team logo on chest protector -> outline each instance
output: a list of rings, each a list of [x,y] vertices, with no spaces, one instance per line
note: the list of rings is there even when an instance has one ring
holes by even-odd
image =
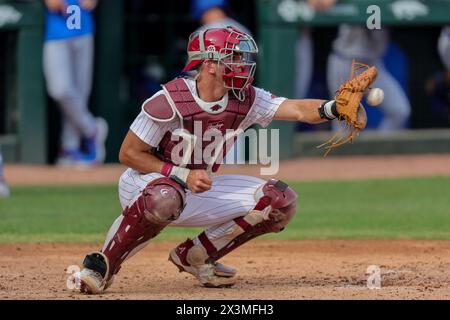
[[[224,126],[224,122],[220,120],[218,121],[210,121],[208,122],[207,131],[213,130],[216,131],[222,132],[222,130]]]
[[[223,108],[219,105],[214,105],[214,106],[210,108],[211,111],[216,112],[222,109]]]

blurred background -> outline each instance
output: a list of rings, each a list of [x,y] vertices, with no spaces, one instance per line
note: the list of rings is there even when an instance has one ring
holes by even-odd
[[[342,0],[325,8],[315,5],[313,1],[275,0],[220,1],[156,0],[100,0],[91,14],[95,26],[92,30],[94,45],[92,89],[87,105],[92,114],[106,119],[110,129],[107,141],[107,162],[116,162],[120,144],[143,101],[159,90],[161,84],[179,75],[185,61],[188,36],[205,22],[205,12],[212,8],[220,8],[229,17],[242,24],[253,34],[260,48],[255,84],[278,95],[293,98],[331,98],[338,82],[345,80],[350,69],[349,56],[381,66],[386,74],[380,86],[387,85],[385,106],[381,108],[369,108],[369,129],[353,146],[339,149],[333,155],[409,153],[433,153],[450,152],[450,77],[438,48],[440,38],[450,37],[442,35],[444,26],[450,23],[450,0],[411,1],[407,0],[384,1]],[[44,75],[43,46],[48,40],[46,25],[48,18],[44,1],[14,1],[0,0],[0,143],[4,162],[50,164],[56,163],[60,150],[62,130],[62,115]],[[282,141],[281,158],[319,155],[314,147],[330,135],[330,124],[313,127],[302,124],[275,123],[271,126],[280,128]],[[374,4],[380,6],[381,30],[368,30],[365,25],[368,18],[367,7]],[[53,64],[56,73],[64,67]],[[390,117],[395,124],[382,123]],[[366,57],[360,48],[365,48],[369,53]]]
[[[368,127],[354,142],[335,150],[326,159],[316,146],[329,139],[336,128],[331,122],[313,126],[299,123],[273,122],[270,127],[280,129],[280,155],[283,160],[275,177],[286,181],[298,194],[298,213],[283,233],[264,235],[269,244],[248,244],[253,256],[238,253],[231,257],[231,265],[241,268],[247,284],[229,292],[235,298],[273,298],[273,292],[282,292],[290,298],[318,297],[323,298],[449,298],[450,275],[450,113],[450,0],[89,0],[0,0],[0,262],[3,280],[0,286],[0,298],[79,298],[61,286],[68,264],[79,264],[84,254],[102,243],[106,231],[122,210],[117,197],[117,183],[125,168],[118,164],[118,152],[123,139],[145,100],[159,90],[161,84],[179,75],[185,63],[188,36],[200,27],[230,24],[249,31],[255,38],[259,47],[255,84],[280,97],[331,99],[340,84],[348,78],[352,59],[378,67],[379,77],[374,86],[384,89],[385,101],[379,108],[366,107],[369,117]],[[173,242],[159,246],[158,241],[182,241],[199,233],[198,228],[167,228],[156,240],[148,254],[133,258],[129,265],[140,277],[131,278],[117,289],[127,293],[108,298],[183,298],[169,283],[181,283],[166,272],[166,254]],[[105,132],[105,123],[110,127],[106,142],[106,165],[81,168],[69,164],[93,164],[101,158],[93,143],[98,132]],[[365,290],[367,264],[383,266],[383,290]],[[260,175],[260,166],[224,166],[219,174]],[[73,3],[82,7],[80,29],[68,30],[65,20],[77,12],[69,8]],[[197,292],[187,289],[185,298],[197,297]],[[70,26],[77,26],[77,20],[70,19]],[[212,299],[209,290],[202,298]],[[3,177],[2,155],[6,163]],[[138,295],[128,295],[138,287]],[[36,282],[36,270],[42,274]]]

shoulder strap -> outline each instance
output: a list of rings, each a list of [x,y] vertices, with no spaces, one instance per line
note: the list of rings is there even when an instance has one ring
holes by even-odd
[[[162,86],[170,101],[171,100],[181,117],[185,117],[193,115],[202,112],[202,110],[197,104],[184,78],[177,78]]]

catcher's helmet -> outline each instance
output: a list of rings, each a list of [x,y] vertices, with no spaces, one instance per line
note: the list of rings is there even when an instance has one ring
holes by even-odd
[[[251,36],[233,27],[229,26],[225,28],[213,28],[191,34],[189,41],[187,50],[188,54],[188,62],[183,72],[192,70],[200,65],[203,61],[208,60],[217,61],[219,64],[224,66],[223,78],[225,87],[231,89],[236,97],[241,101],[245,99],[244,90],[253,82],[256,65],[254,60],[254,56],[258,51],[257,45]]]

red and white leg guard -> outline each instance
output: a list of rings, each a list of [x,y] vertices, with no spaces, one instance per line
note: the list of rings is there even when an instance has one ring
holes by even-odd
[[[185,205],[185,191],[178,183],[171,179],[164,177],[155,180],[149,183],[134,203],[130,206],[125,208],[121,216],[112,226],[102,251],[88,255],[83,262],[84,266],[101,274],[106,281],[119,271],[121,265],[126,258],[130,257],[145,246],[148,241],[156,236],[170,223],[178,218],[182,211]]]
[[[200,266],[205,264],[217,266],[217,260],[255,237],[272,232],[280,232],[291,220],[296,212],[296,202],[297,196],[294,190],[280,180],[270,179],[263,187],[263,195],[258,202],[253,210],[243,217],[239,217],[229,222],[203,232],[193,240],[189,240],[179,245],[171,254],[171,261],[176,260],[176,263],[179,268],[189,272],[189,268],[195,266]],[[220,276],[233,276],[236,271],[219,264],[219,268],[216,268],[215,275]]]

